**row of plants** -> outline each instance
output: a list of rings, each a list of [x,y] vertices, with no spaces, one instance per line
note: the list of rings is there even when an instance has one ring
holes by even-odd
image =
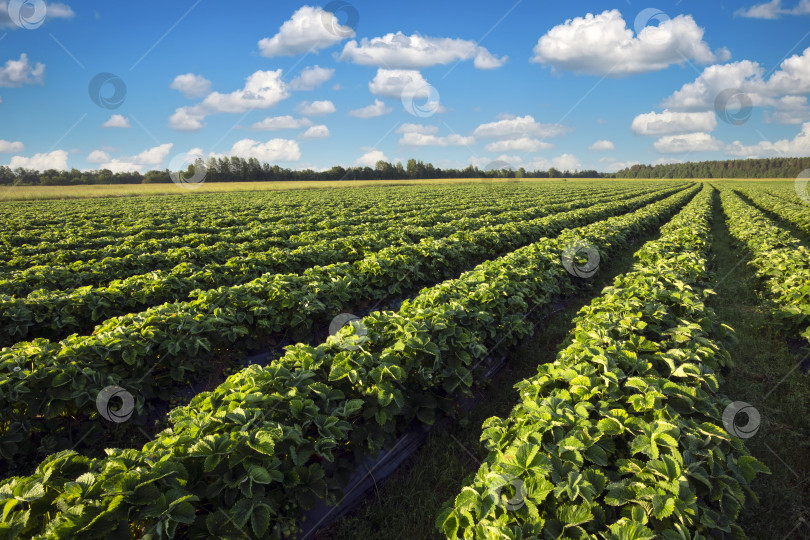
[[[721,198],[731,236],[750,252],[751,258],[748,264],[754,268],[766,297],[775,316],[790,337],[810,342],[810,251],[788,232],[778,226],[759,210],[743,201],[739,196],[730,190],[723,188],[721,192]]]
[[[270,246],[297,247],[302,243],[294,239],[300,235],[307,235],[301,240],[336,238],[355,227],[388,222],[392,217],[392,210],[372,208],[364,211],[358,211],[337,220],[330,218],[327,209],[312,209],[306,219],[289,223],[280,223],[280,219],[268,221],[252,218],[214,232],[169,230],[169,236],[157,238],[141,238],[153,231],[145,230],[131,237],[119,238],[108,236],[96,238],[89,242],[83,238],[71,238],[65,235],[58,241],[7,247],[3,251],[3,264],[5,271],[45,264],[64,264],[72,262],[111,259],[133,255],[159,255],[177,248],[202,248],[232,244],[234,252],[258,248],[252,242],[271,240]],[[438,222],[446,222],[453,219],[445,216],[461,210],[463,215],[477,216],[490,214],[496,207],[474,207],[458,208],[458,204],[434,206],[426,210],[422,205],[411,203],[396,213],[407,223],[422,226]]]
[[[9,296],[23,297],[40,288],[65,291],[88,285],[98,286],[116,279],[123,279],[156,271],[167,271],[178,265],[224,264],[249,254],[266,251],[305,248],[317,242],[339,241],[347,237],[361,235],[371,229],[387,232],[392,242],[409,243],[430,235],[447,235],[458,230],[531,218],[556,209],[548,205],[564,203],[569,197],[545,197],[541,195],[522,201],[518,209],[503,212],[503,208],[479,208],[472,206],[451,212],[440,207],[409,216],[385,214],[362,224],[352,226],[347,224],[295,234],[284,238],[280,237],[281,231],[268,229],[256,234],[251,241],[239,244],[234,239],[203,247],[183,247],[154,252],[147,250],[142,253],[127,253],[127,248],[115,247],[126,255],[98,259],[78,260],[65,264],[52,261],[46,266],[36,266],[0,275],[0,291]],[[78,255],[64,250],[55,256],[74,258]]]
[[[0,350],[0,413],[7,423],[0,427],[0,453],[8,459],[19,454],[34,455],[39,449],[60,449],[83,437],[94,426],[85,420],[95,415],[95,400],[99,390],[109,385],[119,385],[136,395],[138,412],[173,395],[170,390],[193,376],[206,373],[213,358],[262,347],[263,337],[285,332],[299,336],[310,336],[319,328],[325,328],[333,317],[363,301],[402,295],[419,287],[450,278],[481,261],[562,231],[639,208],[669,208],[692,193],[694,189],[668,196],[664,193],[598,205],[549,216],[540,220],[503,226],[495,231],[487,229],[447,239],[428,239],[416,245],[387,248],[361,261],[312,268],[299,275],[267,275],[242,285],[195,292],[188,302],[170,303],[105,321],[91,336],[71,336],[57,343],[40,338]]]
[[[735,192],[742,194],[746,199],[750,201],[759,209],[769,212],[785,223],[810,236],[810,205],[790,202],[773,195],[761,189],[735,189]]]
[[[757,499],[750,487],[757,473],[769,471],[748,453],[740,440],[724,431],[721,417],[729,399],[719,393],[720,371],[733,363],[725,346],[731,332],[705,303],[710,294],[708,261],[713,188],[709,186],[663,229],[661,238],[644,245],[636,254],[635,270],[620,276],[576,316],[575,325],[554,362],[539,366],[537,374],[515,385],[521,400],[506,419],[495,417],[485,420],[481,439],[489,452],[484,464],[437,516],[437,529],[449,538],[601,538],[609,540],[745,537],[736,520],[743,506]]]
[[[376,196],[359,197],[347,192],[345,199],[330,200],[316,192],[303,201],[284,195],[284,204],[257,208],[254,202],[246,209],[239,199],[239,207],[226,203],[215,209],[193,204],[185,198],[162,198],[160,208],[148,208],[128,217],[124,224],[119,220],[101,220],[85,212],[61,219],[62,223],[43,230],[24,222],[18,230],[13,226],[21,221],[14,206],[5,206],[9,222],[0,235],[0,259],[4,267],[31,264],[24,257],[38,257],[34,262],[54,262],[44,257],[51,252],[70,251],[83,259],[116,256],[115,252],[103,251],[105,247],[129,248],[127,253],[148,253],[176,247],[211,244],[221,240],[248,241],[251,236],[239,240],[239,235],[265,234],[269,228],[275,231],[273,235],[287,238],[296,234],[361,224],[374,218],[378,220],[392,219],[398,216],[413,217],[426,213],[442,215],[444,211],[502,209],[505,202],[517,207],[531,205],[531,199],[565,195],[561,188],[525,192],[517,200],[512,193],[501,193],[496,198],[480,192],[476,198],[456,192],[433,192],[430,207],[425,207],[425,194],[417,192],[406,198],[404,193],[376,192]],[[154,214],[166,213],[182,215],[168,221],[160,220],[156,230]],[[123,213],[128,206],[117,202],[109,205],[115,207],[121,204]],[[211,209],[217,212],[213,215],[227,217],[211,218]],[[93,204],[82,201],[73,205]],[[88,221],[94,224],[88,231]]]
[[[288,347],[286,355],[266,366],[251,366],[230,377],[213,391],[199,394],[186,406],[173,410],[169,416],[172,425],[140,450],[109,449],[105,458],[90,459],[71,451],[57,453],[39,465],[32,476],[11,478],[0,485],[0,505],[5,506],[0,529],[10,538],[26,537],[143,538],[277,538],[295,535],[302,512],[321,498],[334,505],[344,484],[359,463],[394,443],[399,433],[416,422],[432,423],[437,415],[453,411],[454,399],[470,394],[471,385],[482,376],[486,359],[511,346],[532,331],[527,315],[558,296],[573,292],[582,281],[571,277],[561,261],[564,252],[583,242],[596,247],[603,259],[627,246],[631,239],[664,223],[695,194],[696,187],[629,213],[565,232],[555,239],[545,238],[498,259],[487,261],[458,278],[422,291],[413,301],[405,301],[398,312],[374,312],[316,347],[300,344]]]
[[[102,237],[126,238],[144,231],[165,231],[171,236],[196,232],[216,233],[225,229],[253,223],[276,222],[280,225],[316,222],[312,218],[313,211],[319,211],[329,219],[350,218],[355,212],[362,213],[373,207],[394,207],[402,203],[407,210],[409,202],[398,190],[359,190],[343,189],[337,198],[333,192],[308,190],[271,193],[264,192],[208,194],[189,196],[160,196],[128,197],[117,199],[94,199],[8,202],[3,204],[4,212],[8,214],[8,226],[0,229],[0,245],[11,246],[64,241],[67,237],[77,242]],[[438,204],[464,203],[465,198],[460,191],[438,189],[433,191]],[[423,196],[425,191],[417,188],[414,196]]]
[[[494,225],[484,226],[469,219],[422,229],[405,238],[402,223],[379,224],[360,235],[322,242],[313,242],[294,250],[277,249],[231,258],[227,262],[203,264],[183,263],[167,271],[159,270],[113,282],[106,286],[80,288],[69,292],[53,291],[38,291],[24,298],[0,297],[0,346],[7,346],[20,341],[35,338],[62,339],[73,333],[90,333],[96,324],[109,318],[140,311],[166,302],[183,301],[194,290],[239,285],[266,274],[285,273],[299,273],[311,267],[360,260],[375,252],[383,251],[380,256],[396,257],[402,251],[399,246],[443,238],[475,243],[477,238],[512,230],[512,223],[530,227],[548,215],[624,198],[624,194],[606,197],[601,195],[585,197],[566,203],[558,203],[535,207],[503,219],[493,219]]]

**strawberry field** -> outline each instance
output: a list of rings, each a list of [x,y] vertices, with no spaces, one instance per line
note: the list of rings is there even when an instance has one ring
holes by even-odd
[[[803,390],[810,353],[810,207],[791,182],[577,181],[558,180],[65,200],[0,203],[0,538],[352,538],[360,516],[390,524],[376,537],[676,539],[810,536],[806,448],[808,428]],[[386,483],[376,468],[415,433],[427,439]],[[530,348],[549,318],[562,312],[565,337],[552,344],[549,358]],[[421,476],[433,476],[406,505],[375,503]],[[456,469],[426,448],[447,448],[473,460],[444,482],[435,471]],[[497,373],[530,347],[529,371],[499,387]],[[746,360],[749,339],[780,356],[764,371]],[[747,293],[757,322],[734,312]],[[795,504],[787,509],[773,487],[782,481]],[[477,417],[496,398],[509,406]],[[780,392],[792,394],[791,407],[778,405]],[[350,488],[357,474],[372,487]]]

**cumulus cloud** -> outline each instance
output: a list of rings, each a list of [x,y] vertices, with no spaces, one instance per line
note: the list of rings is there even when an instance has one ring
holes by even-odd
[[[754,5],[748,8],[742,8],[735,12],[736,16],[761,19],[778,19],[783,15],[805,15],[810,14],[810,0],[801,0],[792,8],[782,8],[782,0],[771,0],[771,1]]]
[[[10,162],[10,168],[14,169],[20,167],[27,169],[32,169],[42,171],[49,169],[63,170],[67,170],[67,164],[68,152],[63,150],[55,150],[48,153],[39,153],[30,157],[16,156],[12,156]]]
[[[318,101],[310,102],[306,101],[299,103],[296,107],[296,111],[305,116],[323,116],[337,112],[335,106],[331,101],[324,100],[322,101]]]
[[[192,99],[202,97],[206,95],[210,92],[211,85],[211,81],[199,75],[191,73],[185,73],[177,76],[170,85],[170,88],[177,90],[182,93],[184,97]]]
[[[326,125],[315,125],[306,130],[300,137],[302,139],[321,139],[326,138],[330,136],[330,131]]]
[[[261,39],[258,43],[261,54],[266,57],[289,56],[302,54],[309,51],[316,52],[329,47],[355,35],[354,30],[347,26],[342,26],[335,15],[320,8],[305,5],[298,9],[291,18],[283,23],[278,32],[273,37]]]
[[[807,102],[803,97],[810,93],[810,47],[801,54],[793,55],[782,62],[777,70],[767,77],[765,68],[758,63],[747,60],[732,63],[715,65],[705,68],[695,81],[685,84],[664,101],[664,106],[672,110],[681,111],[689,111],[712,110],[720,93],[731,89],[745,95],[754,107],[771,107],[782,113],[783,117],[807,114]]]
[[[68,5],[60,3],[50,3],[44,2],[46,7],[45,16],[45,21],[62,18],[63,19],[71,19],[75,14]],[[21,28],[9,17],[8,8],[8,1],[0,1],[0,29],[16,29]],[[27,14],[23,11],[23,15]]]
[[[721,150],[723,146],[722,142],[713,137],[708,133],[696,132],[677,135],[667,135],[660,138],[653,145],[656,151],[667,154],[673,154],[695,152]]]
[[[263,143],[249,139],[244,139],[235,143],[227,155],[241,157],[245,159],[254,158],[264,162],[294,162],[300,160],[301,154],[297,141],[293,140],[276,138]]]
[[[715,113],[711,111],[689,113],[666,110],[661,113],[650,112],[636,116],[632,122],[631,129],[634,133],[644,135],[666,135],[691,132],[711,132],[717,127],[717,121]]]
[[[102,127],[107,128],[130,128],[131,126],[129,119],[121,115],[117,114],[113,114],[109,119],[102,124]]]
[[[460,146],[468,146],[475,143],[475,137],[465,137],[457,134],[453,134],[446,136],[438,136],[431,134],[427,134],[415,132],[405,132],[399,142],[399,144],[404,146],[421,147],[428,146],[437,147]]]
[[[372,150],[367,152],[355,160],[354,163],[355,166],[366,167],[375,167],[376,163],[381,160],[384,161],[389,161],[385,154],[379,150]]]
[[[614,9],[595,15],[590,13],[583,17],[577,17],[553,28],[540,38],[533,51],[532,62],[548,65],[553,68],[587,74],[620,77],[661,70],[675,64],[683,64],[688,61],[704,64],[728,59],[728,51],[712,52],[707,43],[703,41],[704,29],[698,26],[692,17],[682,15],[663,21],[657,26],[646,26],[637,36],[629,29],[620,12]]]
[[[602,169],[603,171],[608,173],[612,173],[628,168],[632,167],[634,165],[639,165],[640,163],[636,161],[618,161],[613,158],[604,158],[599,161],[606,164]]]
[[[406,87],[412,92],[414,98],[430,98],[430,86],[419,71],[413,70],[391,69],[387,69],[379,68],[373,80],[369,84],[369,89],[372,94],[384,97],[400,99]]]
[[[404,123],[397,128],[395,132],[402,134],[407,133],[430,134],[434,134],[438,133],[439,129],[437,126],[429,126],[421,124],[408,123]]]
[[[735,141],[726,147],[726,154],[730,156],[746,158],[787,157],[806,157],[810,156],[810,122],[807,122],[802,125],[801,131],[792,139],[784,139],[773,142],[769,141],[761,141],[754,145],[744,145],[739,141]]]
[[[89,163],[102,163],[109,162],[110,158],[109,154],[105,151],[101,150],[94,150],[87,156],[86,161]]]
[[[370,39],[364,38],[358,43],[355,39],[346,43],[338,59],[362,65],[379,67],[407,69],[417,69],[473,59],[476,69],[495,69],[506,63],[507,57],[499,58],[474,42],[461,39],[428,37],[415,34],[410,36],[398,32]]]
[[[282,69],[273,71],[258,71],[247,77],[244,88],[225,94],[214,92],[210,93],[197,105],[179,108],[169,119],[169,127],[182,131],[196,131],[204,126],[204,120],[207,115],[222,113],[241,113],[254,109],[263,109],[272,107],[290,95],[286,84],[282,79]]]
[[[30,64],[26,53],[21,53],[19,60],[8,60],[3,67],[0,67],[0,87],[19,87],[28,84],[43,84],[45,68],[44,64],[38,62],[34,65]]]
[[[541,150],[549,149],[553,147],[551,144],[534,138],[526,137],[496,141],[486,145],[485,150],[489,152],[507,152],[511,151],[524,152],[535,152]]]
[[[108,153],[102,150],[94,150],[88,155],[87,160],[90,163],[98,163],[100,169],[108,169],[114,173],[123,172],[141,172],[146,167],[154,168],[154,167],[162,164],[169,154],[173,146],[171,142],[147,149],[138,154],[131,156],[125,156],[111,159]]]
[[[386,106],[383,101],[375,98],[374,104],[354,110],[350,111],[348,115],[360,118],[369,118],[378,117],[392,112],[392,108]]]
[[[335,70],[331,68],[324,68],[316,65],[303,69],[299,75],[290,82],[290,87],[294,90],[300,90],[307,91],[312,90],[320,86],[324,83],[331,79],[334,74]]]
[[[21,142],[12,142],[0,139],[0,153],[16,153],[24,151],[24,144]]]
[[[544,137],[553,137],[562,135],[570,131],[570,128],[557,124],[543,124],[536,122],[532,116],[527,115],[522,117],[503,117],[498,121],[479,125],[473,132],[473,136],[488,139],[498,139],[511,138],[534,135]]]
[[[614,150],[614,145],[612,141],[606,140],[598,140],[589,146],[589,150],[596,151],[605,151]]]
[[[562,171],[573,171],[581,168],[581,164],[577,158],[571,154],[566,153],[551,159],[542,158],[538,158],[522,163],[522,166],[528,170],[547,170],[552,167]],[[521,163],[518,159],[517,164]]]
[[[275,131],[287,129],[297,129],[303,127],[308,127],[312,125],[312,121],[306,118],[296,118],[290,115],[284,115],[286,116],[267,117],[261,121],[255,123],[250,126],[253,130],[271,131]]]

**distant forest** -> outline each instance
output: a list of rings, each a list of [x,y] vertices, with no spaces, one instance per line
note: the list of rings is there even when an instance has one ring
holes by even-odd
[[[778,158],[693,162],[657,165],[636,165],[605,176],[619,178],[649,178],[654,179],[679,178],[796,178],[801,172],[810,168],[810,157],[802,158]]]
[[[693,162],[659,165],[636,165],[614,173],[601,173],[594,170],[574,171],[560,171],[552,167],[546,171],[527,171],[522,169],[488,167],[484,170],[471,166],[461,169],[443,169],[410,158],[406,164],[378,161],[374,167],[344,167],[336,166],[324,171],[294,170],[260,162],[254,158],[225,157],[198,161],[184,172],[184,176],[191,177],[196,168],[205,167],[205,182],[295,181],[308,180],[374,180],[482,178],[633,178],[657,179],[678,178],[795,178],[803,171],[810,168],[810,158],[780,158]],[[69,171],[50,170],[40,171],[0,166],[0,185],[65,185],[171,183],[170,170],[151,170],[144,174],[137,172],[113,172],[107,169],[83,171],[74,168]],[[507,167],[506,162],[493,162],[494,167]]]

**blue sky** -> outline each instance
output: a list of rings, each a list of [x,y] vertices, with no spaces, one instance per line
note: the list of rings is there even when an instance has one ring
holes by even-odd
[[[551,2],[532,0],[499,2],[415,1],[400,3],[356,0],[304,4],[282,0],[229,3],[200,0],[117,2],[0,0],[0,165],[30,168],[140,170],[179,168],[193,156],[241,155],[297,169],[360,165],[417,158],[442,167],[486,166],[497,159],[529,169],[594,169],[611,172],[628,164],[810,155],[810,0],[772,0],[766,3],[659,0],[655,5],[635,2]]]

